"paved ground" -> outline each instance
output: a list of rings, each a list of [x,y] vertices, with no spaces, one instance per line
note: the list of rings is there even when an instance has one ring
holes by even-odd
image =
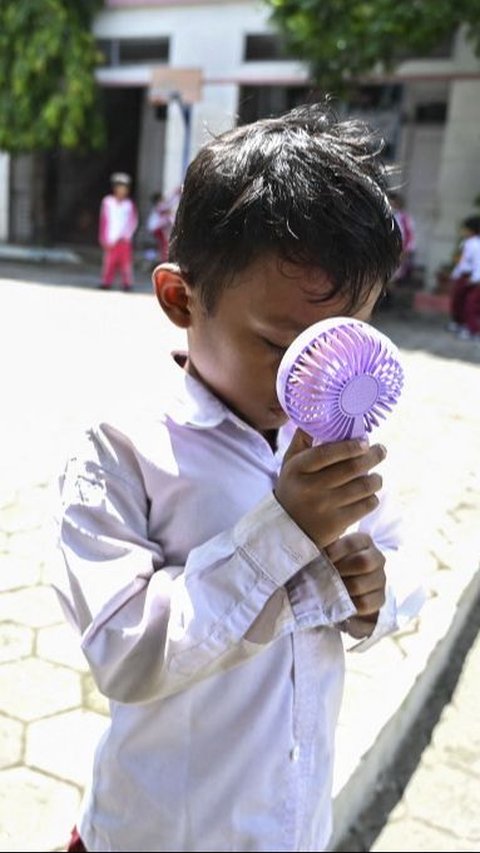
[[[2,444],[0,508],[0,850],[61,850],[77,809],[93,740],[106,723],[106,705],[95,689],[48,586],[55,559],[51,519],[55,497],[54,483],[77,428],[120,396],[134,404],[161,381],[161,354],[182,340],[165,323],[152,297],[147,270],[139,272],[136,294],[96,291],[96,268],[0,263],[0,352],[2,368]],[[478,763],[479,729],[475,703],[480,652],[476,646],[461,677],[460,684],[404,797],[396,807],[383,832],[378,833],[405,783],[405,770],[398,761],[384,778],[381,774],[405,732],[414,739],[401,749],[414,754],[427,738],[432,722],[422,704],[445,703],[471,640],[466,633],[475,593],[480,545],[480,415],[477,396],[480,385],[480,347],[449,337],[439,322],[383,314],[376,321],[400,346],[407,374],[407,390],[388,426],[390,474],[395,478],[406,519],[409,544],[430,596],[421,619],[364,656],[349,655],[345,701],[339,729],[336,790],[338,850],[480,850]],[[366,787],[375,795],[377,807],[366,811]],[[345,835],[359,807],[358,831]],[[443,669],[451,651],[451,666]],[[448,638],[458,635],[456,646]]]
[[[335,848],[335,853],[360,853],[366,851],[381,853],[408,851],[427,853],[450,851],[480,851],[480,726],[478,708],[478,686],[480,675],[480,597],[476,598],[472,612],[451,652],[447,665],[421,710],[393,765],[375,788],[372,802]]]

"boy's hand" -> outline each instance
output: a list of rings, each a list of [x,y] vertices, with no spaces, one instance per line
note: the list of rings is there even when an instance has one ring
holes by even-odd
[[[347,528],[377,507],[379,501],[375,494],[381,489],[382,479],[378,474],[368,472],[385,458],[386,452],[382,445],[369,446],[356,439],[330,443],[311,447],[311,438],[298,428],[286,453],[274,493],[276,498],[285,510],[320,549],[332,545]]]
[[[325,549],[327,555],[338,571],[347,590],[349,595],[358,611],[358,615],[369,622],[376,622],[379,611],[385,600],[385,592],[386,578],[384,570],[385,558],[377,548],[368,534],[361,532],[355,532],[342,537]]]

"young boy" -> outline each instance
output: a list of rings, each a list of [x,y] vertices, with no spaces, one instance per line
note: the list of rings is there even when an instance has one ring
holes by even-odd
[[[99,688],[111,701],[111,724],[99,747],[72,849],[124,851],[323,851],[331,833],[331,788],[334,736],[344,673],[342,630],[354,636],[362,649],[396,627],[399,602],[386,578],[398,547],[398,525],[387,506],[377,465],[386,457],[383,445],[353,439],[317,447],[299,430],[288,445],[288,425],[275,394],[275,377],[282,354],[298,333],[321,318],[349,314],[366,320],[398,263],[402,243],[386,197],[377,144],[362,125],[339,122],[329,108],[315,104],[227,132],[204,146],[188,169],[173,231],[170,263],[157,266],[153,276],[159,304],[172,322],[187,332],[188,348],[162,367],[161,384],[170,391],[151,419],[132,413],[114,423],[105,420],[86,434],[83,447],[69,461],[62,479],[63,513],[60,532],[68,582],[60,595],[81,636],[81,644]]]
[[[104,252],[100,289],[111,289],[117,271],[120,273],[124,291],[130,291],[133,285],[132,239],[138,225],[138,215],[136,206],[129,196],[131,183],[131,178],[127,173],[117,172],[111,175],[112,192],[102,199],[100,210],[99,227],[99,240]]]

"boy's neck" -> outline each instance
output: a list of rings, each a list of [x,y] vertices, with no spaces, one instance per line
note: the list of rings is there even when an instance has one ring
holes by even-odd
[[[175,362],[190,375],[205,385],[205,383],[200,375],[196,370],[189,358],[187,352],[175,351],[172,354]],[[261,432],[260,433],[265,439],[273,451],[275,452],[277,448],[278,430],[274,429]],[[244,420],[239,412],[232,412],[243,420]],[[215,396],[217,396],[213,390],[209,389]],[[231,411],[234,411],[226,404]]]
[[[277,428],[272,430],[268,430],[260,434],[265,438],[265,439],[271,448],[273,452],[276,452],[278,445],[278,432]]]

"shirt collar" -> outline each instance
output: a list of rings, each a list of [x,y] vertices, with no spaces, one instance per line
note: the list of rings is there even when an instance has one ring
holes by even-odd
[[[179,363],[177,359],[187,356],[184,352],[174,351],[172,355],[172,360],[168,374],[167,403],[166,413],[177,424],[199,429],[211,428],[217,426],[227,418],[236,418],[230,410],[199,380],[187,373]]]
[[[178,350],[171,353],[170,369],[168,375],[169,380],[167,392],[168,398],[165,412],[176,424],[197,429],[206,429],[213,428],[228,420],[234,424],[241,431],[250,435],[263,446],[268,447],[266,440],[252,427],[235,414],[210,391],[202,382],[186,372],[179,362],[186,357],[186,353]],[[271,458],[282,458],[296,427],[289,421],[286,426],[279,429],[278,448]]]

